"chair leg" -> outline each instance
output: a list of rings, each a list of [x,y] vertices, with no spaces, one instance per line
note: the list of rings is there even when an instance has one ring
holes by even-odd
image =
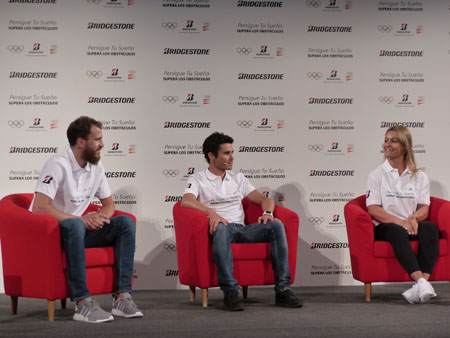
[[[48,317],[50,322],[53,322],[55,318],[55,305],[56,301],[54,300],[48,300]]]
[[[66,303],[67,305],[66,300],[66,298],[62,298],[64,299],[61,299],[61,307],[62,309],[66,309]]]
[[[18,302],[18,296],[10,296],[11,300],[11,311],[13,315],[17,314]]]
[[[369,282],[365,283],[364,282],[365,290],[365,300],[368,302],[370,302],[371,298],[371,283]]]
[[[208,290],[207,288],[203,288],[201,289],[202,305],[203,307],[207,307],[208,303]]]
[[[246,299],[247,299],[248,293],[248,286],[244,286],[242,287],[243,293],[243,298]]]
[[[196,287],[194,286],[189,286],[189,294],[190,302],[194,302],[195,300]]]

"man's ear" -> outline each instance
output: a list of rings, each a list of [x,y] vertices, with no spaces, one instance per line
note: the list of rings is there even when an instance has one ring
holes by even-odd
[[[80,137],[77,138],[76,147],[83,149],[85,148],[86,144],[86,140],[84,138]]]
[[[208,157],[211,163],[214,159],[215,159],[215,157],[213,153],[212,152],[208,152]]]

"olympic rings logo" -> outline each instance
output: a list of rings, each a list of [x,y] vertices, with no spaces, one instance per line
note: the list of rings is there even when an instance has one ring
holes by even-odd
[[[178,26],[177,22],[164,22],[161,24],[164,29],[169,30],[174,30]]]
[[[251,48],[239,47],[237,49],[236,47],[236,52],[241,55],[247,55],[251,54],[252,50]]]
[[[179,170],[174,170],[168,169],[170,170],[163,170],[163,175],[165,175],[167,177],[175,177],[179,174]]]
[[[8,122],[8,126],[12,127],[13,128],[20,128],[24,126],[24,122],[23,120],[17,121],[19,120],[9,120]]]
[[[24,50],[24,46],[22,45],[8,45],[7,50],[8,48],[8,51],[16,53],[20,53]]]
[[[390,97],[384,96],[385,97],[381,96],[378,99],[379,102],[383,104],[391,104],[394,100],[394,99],[391,95]]]
[[[318,8],[321,4],[321,2],[317,0],[308,0],[305,2],[308,7],[313,8]]]
[[[102,2],[102,0],[86,0],[88,3],[93,4],[98,4]]]
[[[162,99],[165,103],[170,103],[172,104],[178,101],[178,97],[176,96],[163,96]]]
[[[314,225],[319,225],[323,223],[325,219],[323,218],[325,217],[311,217],[307,220]]]
[[[248,128],[252,126],[253,122],[250,120],[246,121],[248,120],[239,120],[238,122],[237,120],[237,125],[242,128]]]
[[[319,152],[323,150],[323,145],[319,144],[309,144],[308,146],[308,150],[312,152]]]
[[[318,72],[309,72],[308,71],[307,76],[310,80],[318,80],[322,77],[322,73]]]
[[[176,245],[173,243],[165,243],[164,245],[164,249],[168,250],[169,251],[176,251]]]
[[[102,71],[86,71],[86,75],[90,78],[92,79],[93,78],[97,79],[99,78],[103,75]]]
[[[390,25],[378,25],[377,27],[378,31],[382,32],[383,33],[389,33],[391,32],[393,27]]]

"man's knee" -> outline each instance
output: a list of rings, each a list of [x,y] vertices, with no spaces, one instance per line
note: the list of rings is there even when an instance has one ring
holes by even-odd
[[[111,225],[119,227],[123,231],[135,233],[136,229],[135,222],[132,218],[126,215],[121,215],[111,218]]]
[[[83,220],[79,218],[70,218],[60,222],[60,229],[62,233],[62,234],[66,234],[73,237],[74,236],[79,236],[79,237],[84,239],[84,237],[86,233],[86,226]]]
[[[267,223],[270,227],[275,233],[285,233],[285,227],[283,223],[281,221],[277,220],[271,220],[273,221],[268,221]]]
[[[220,222],[217,227],[212,236],[213,238],[213,240],[217,240],[229,237],[229,232],[230,228],[226,225],[224,223]]]

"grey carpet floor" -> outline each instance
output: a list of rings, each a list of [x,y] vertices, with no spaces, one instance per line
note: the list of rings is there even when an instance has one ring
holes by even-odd
[[[74,304],[69,302],[66,310],[61,310],[58,303],[55,322],[51,323],[47,320],[47,304],[45,300],[20,298],[18,314],[13,316],[10,312],[10,300],[8,296],[0,295],[0,337],[169,337],[194,338],[248,337],[269,338],[288,337],[344,337],[348,338],[391,337],[450,337],[450,292],[449,283],[433,283],[438,296],[428,304],[409,305],[400,294],[411,284],[396,283],[373,285],[373,300],[365,303],[363,295],[363,286],[315,287],[295,287],[294,291],[304,302],[304,307],[299,309],[287,309],[274,307],[274,295],[271,288],[263,287],[249,287],[249,298],[245,303],[245,311],[232,313],[224,311],[221,292],[217,289],[210,289],[208,308],[201,308],[198,291],[196,303],[189,303],[187,290],[154,291],[136,291],[133,295],[135,301],[144,313],[144,319],[132,319],[116,318],[113,322],[101,324],[76,323],[72,319]],[[95,296],[104,310],[110,310],[111,302],[111,295]]]

